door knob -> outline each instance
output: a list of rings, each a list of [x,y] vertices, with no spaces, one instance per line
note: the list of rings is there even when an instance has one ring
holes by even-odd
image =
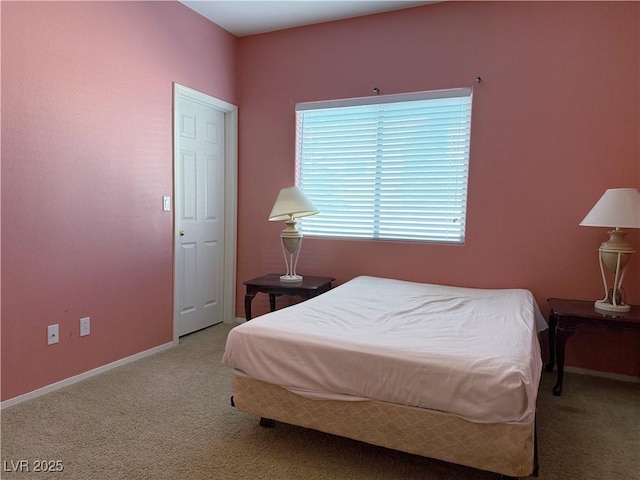
[[[182,230],[180,230],[179,233],[180,236],[184,236],[185,234],[186,233]]]

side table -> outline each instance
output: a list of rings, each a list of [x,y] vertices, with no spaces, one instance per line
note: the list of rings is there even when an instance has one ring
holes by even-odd
[[[245,304],[245,316],[247,321],[251,320],[252,316],[251,311],[251,304],[253,299],[257,293],[265,293],[269,295],[270,309],[271,312],[275,311],[275,303],[276,297],[287,294],[300,297],[304,300],[317,296],[331,289],[331,285],[335,278],[329,277],[304,276],[302,282],[296,283],[288,283],[280,281],[280,274],[269,274],[259,277],[243,282],[246,287]]]
[[[551,310],[549,321],[549,349],[550,359],[546,366],[546,371],[551,372],[557,359],[557,382],[553,389],[553,395],[560,396],[562,392],[566,342],[569,337],[574,334],[577,327],[585,325],[599,327],[615,332],[619,332],[628,329],[640,329],[640,306],[632,306],[629,312],[610,314],[595,310],[593,301],[574,300],[555,298],[551,298],[547,300]]]

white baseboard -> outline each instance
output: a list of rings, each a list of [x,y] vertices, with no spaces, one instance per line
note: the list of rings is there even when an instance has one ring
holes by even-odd
[[[640,377],[619,374],[592,370],[576,367],[566,366],[564,369],[565,372],[598,377],[634,383],[640,383]]]
[[[16,405],[20,403],[55,391],[62,388],[115,368],[160,352],[174,346],[174,341],[164,344],[105,365],[74,376],[7,400],[0,403],[0,410]]]
[[[27,393],[4,401],[0,403],[0,410],[13,406],[25,401],[53,392],[57,390],[112,369],[160,352],[174,346],[175,342],[170,342],[153,348],[94,369]],[[565,372],[605,378],[634,383],[640,383],[640,377],[591,370],[575,367],[568,366],[564,368]],[[237,324],[241,324],[246,322],[245,318],[235,317],[231,323]]]

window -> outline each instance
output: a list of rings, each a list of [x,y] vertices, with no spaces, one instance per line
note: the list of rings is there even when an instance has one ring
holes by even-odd
[[[472,89],[449,90],[300,104],[296,105],[296,182],[318,208],[320,214],[299,219],[299,228],[306,236],[408,240],[454,243],[464,242],[470,138]]]

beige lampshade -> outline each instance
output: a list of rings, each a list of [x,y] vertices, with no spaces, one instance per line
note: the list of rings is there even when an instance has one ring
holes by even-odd
[[[284,221],[290,219],[290,217],[297,218],[317,214],[318,211],[313,204],[300,188],[295,186],[282,189],[279,194],[268,218],[269,221]]]
[[[617,188],[615,189],[608,189],[589,212],[579,225],[583,226],[627,228],[640,228],[640,192],[634,188]]]

